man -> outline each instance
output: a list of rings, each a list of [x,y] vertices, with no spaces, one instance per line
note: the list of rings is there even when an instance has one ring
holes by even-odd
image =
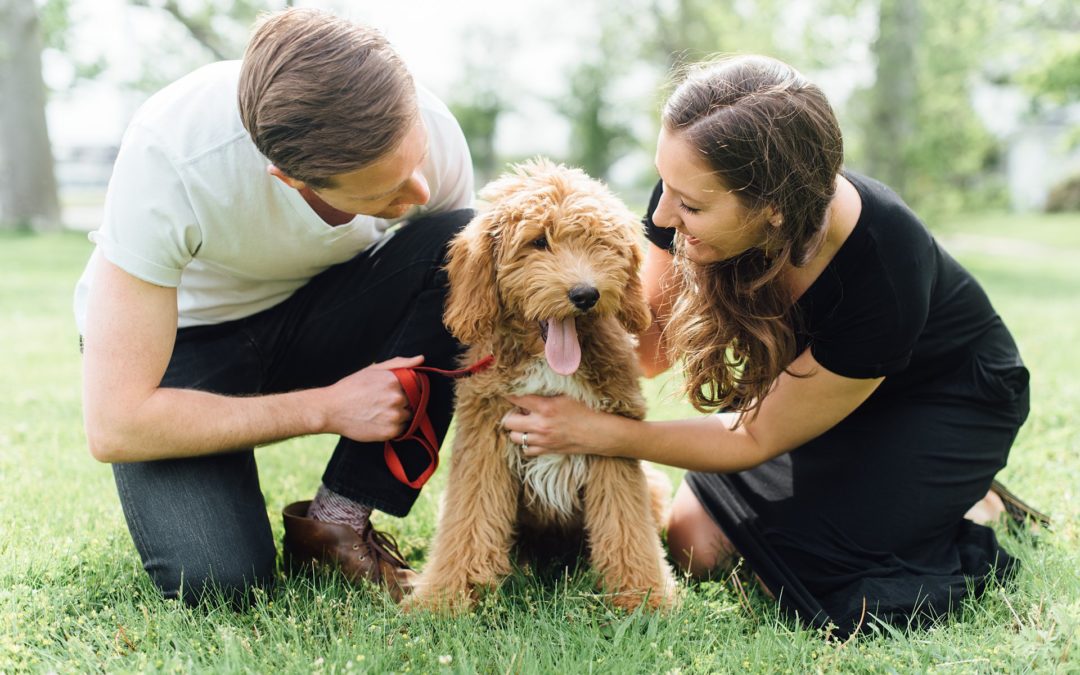
[[[258,478],[253,446],[316,432],[341,435],[315,499],[286,507],[286,560],[323,559],[341,567],[346,576],[380,581],[399,596],[408,582],[409,570],[389,541],[367,522],[373,507],[401,517],[409,511],[418,491],[391,476],[383,461],[382,442],[400,434],[413,413],[391,369],[418,365],[453,366],[459,347],[442,325],[445,245],[469,217],[473,186],[470,157],[460,127],[436,97],[415,85],[402,62],[378,32],[319,11],[296,8],[269,16],[257,27],[243,60],[208,65],[160,91],[140,109],[126,132],[109,187],[102,228],[90,236],[98,246],[76,290],[76,313],[84,343],[84,416],[92,456],[112,465],[125,517],[144,566],[164,594],[194,603],[211,587],[236,598],[273,576],[275,549]],[[450,422],[450,384],[433,381],[430,416],[440,440]],[[398,449],[412,477],[427,456],[406,445]]]

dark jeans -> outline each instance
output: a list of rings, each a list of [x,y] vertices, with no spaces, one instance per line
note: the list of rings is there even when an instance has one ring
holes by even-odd
[[[253,316],[219,325],[182,328],[161,386],[202,390],[228,395],[268,394],[327,385],[374,362],[398,356],[425,355],[425,365],[453,368],[461,348],[441,323],[447,284],[444,266],[447,243],[473,214],[464,210],[420,219],[398,230],[382,246],[323,272],[281,304]],[[235,598],[255,584],[268,583],[274,571],[275,548],[260,486],[254,452],[250,448],[219,455],[112,465],[127,524],[148,574],[167,597],[193,602],[212,586]],[[341,438],[325,471],[322,481],[335,492],[399,517],[408,513],[419,492],[395,480],[384,464],[381,441],[363,443]],[[431,378],[432,392],[428,412],[440,440],[444,437],[452,414],[452,384],[444,378]],[[409,476],[415,476],[426,464],[427,456],[417,444],[396,446]]]

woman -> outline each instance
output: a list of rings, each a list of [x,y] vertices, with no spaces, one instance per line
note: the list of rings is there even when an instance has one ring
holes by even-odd
[[[944,613],[972,588],[980,592],[990,573],[1003,580],[1014,564],[990,529],[964,517],[988,521],[1002,513],[1002,501],[990,488],[1028,411],[1028,375],[1010,335],[974,278],[944,252],[898,196],[873,179],[842,170],[842,139],[833,111],[821,91],[790,67],[773,59],[748,55],[698,67],[676,90],[665,105],[655,161],[661,179],[645,217],[650,243],[643,274],[655,322],[638,349],[644,371],[651,376],[666,369],[674,356],[683,361],[689,398],[699,411],[722,410],[720,414],[680,421],[642,422],[596,412],[569,398],[512,398],[518,409],[503,422],[515,444],[528,434],[527,454],[580,453],[633,457],[689,469],[675,499],[668,527],[669,545],[678,564],[704,577],[739,553],[784,606],[818,627],[832,622],[842,634],[874,616],[889,621]]]

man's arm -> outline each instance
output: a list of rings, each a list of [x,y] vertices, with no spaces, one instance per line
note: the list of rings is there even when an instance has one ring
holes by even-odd
[[[143,282],[101,257],[97,262],[90,294],[85,336],[83,397],[85,426],[92,456],[102,462],[124,462],[206,455],[263,444],[307,434],[332,432],[358,440],[384,440],[398,435],[409,417],[407,402],[390,368],[418,365],[421,359],[397,359],[370,366],[328,387],[268,396],[232,397],[197,391],[159,387],[174,348],[177,322],[176,290]]]

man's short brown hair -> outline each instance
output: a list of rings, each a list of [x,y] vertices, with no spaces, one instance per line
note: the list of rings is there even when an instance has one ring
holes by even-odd
[[[418,116],[414,83],[403,62],[377,30],[313,9],[291,9],[266,16],[256,27],[243,60],[238,91],[240,116],[260,152],[285,174],[317,188],[332,186],[332,177],[357,170],[377,161],[396,147]]]

